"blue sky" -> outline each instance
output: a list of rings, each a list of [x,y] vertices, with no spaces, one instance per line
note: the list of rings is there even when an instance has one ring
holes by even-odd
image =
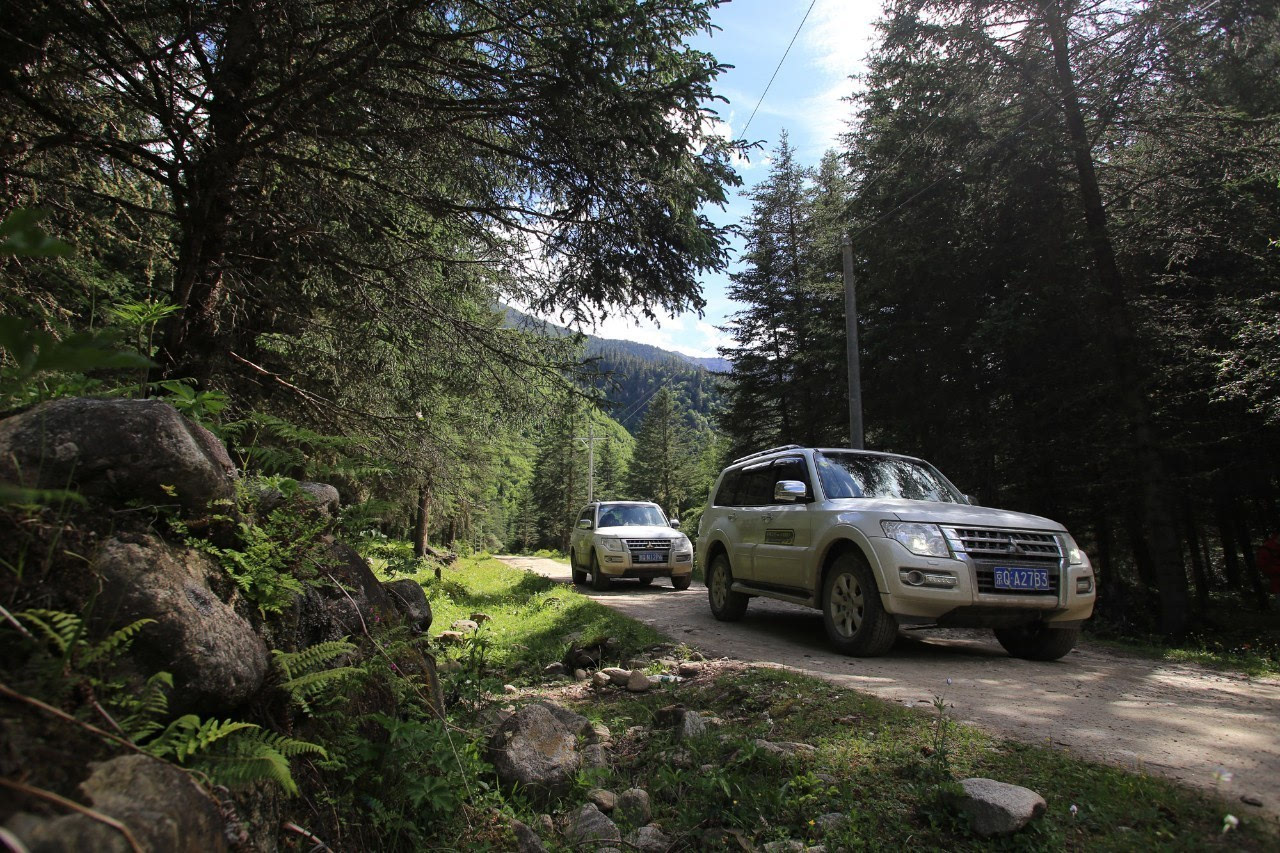
[[[747,139],[764,143],[737,167],[743,181],[724,210],[712,209],[707,214],[721,224],[742,221],[751,209],[746,192],[768,172],[768,157],[785,128],[802,163],[813,166],[845,129],[852,107],[840,100],[853,92],[855,83],[848,78],[860,72],[874,35],[873,24],[880,14],[880,0],[816,0],[802,30],[747,130]],[[734,66],[719,77],[717,91],[730,102],[714,104],[728,137],[739,137],[812,0],[733,0],[713,13],[713,21],[720,29],[692,40],[693,46],[713,53],[720,62]],[[702,319],[693,313],[663,320],[660,325],[614,316],[590,331],[602,337],[635,340],[691,355],[716,356],[716,346],[729,341],[718,329],[737,308],[726,296],[728,274],[706,275],[702,282],[707,305]]]

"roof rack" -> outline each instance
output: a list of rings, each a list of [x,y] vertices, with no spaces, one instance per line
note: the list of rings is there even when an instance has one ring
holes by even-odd
[[[736,459],[731,464],[735,465],[746,461],[771,454],[776,452],[799,449],[803,446],[795,444],[788,444],[771,448],[747,455]]]

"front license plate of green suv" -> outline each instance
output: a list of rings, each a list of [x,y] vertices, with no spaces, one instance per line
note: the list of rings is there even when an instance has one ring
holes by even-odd
[[[1051,591],[1050,579],[1048,570],[1043,568],[995,567],[993,571],[993,585],[996,589],[1044,592]]]
[[[657,551],[637,552],[634,556],[635,562],[647,562],[654,563],[666,561],[666,553]]]

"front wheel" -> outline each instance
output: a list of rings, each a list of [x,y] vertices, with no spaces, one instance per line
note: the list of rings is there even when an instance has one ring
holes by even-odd
[[[1010,628],[1000,628],[994,629],[995,638],[1012,656],[1035,661],[1052,661],[1060,659],[1074,648],[1080,632],[1079,627],[1063,629],[1054,629],[1042,622]]]
[[[570,562],[572,583],[575,585],[585,584],[587,580],[587,573],[579,569],[575,553],[572,549],[569,556]]]
[[[896,639],[897,627],[896,619],[884,610],[870,567],[860,556],[852,553],[845,553],[838,557],[828,572],[823,589],[823,621],[828,637],[835,649],[843,654],[870,657],[881,655],[888,651]]]
[[[687,575],[672,576],[671,581],[673,589],[678,590],[686,590],[690,587],[692,579],[692,574],[685,574]]]
[[[600,569],[594,548],[592,552],[590,567],[591,575],[591,586],[594,591],[606,591],[611,588],[611,584],[610,580]]]
[[[708,569],[707,582],[710,608],[715,618],[720,621],[738,621],[743,617],[749,602],[749,596],[732,590],[732,576],[729,562],[726,554],[718,554]]]

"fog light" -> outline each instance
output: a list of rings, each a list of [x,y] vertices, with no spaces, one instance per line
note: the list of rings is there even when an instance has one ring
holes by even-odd
[[[913,586],[922,586],[925,582],[925,574],[917,570],[900,571],[900,578],[903,582]]]
[[[1078,579],[1076,587],[1077,593],[1083,594],[1091,592],[1093,589],[1093,581],[1092,577],[1087,576]]]
[[[925,575],[925,583],[931,586],[952,587],[957,585],[957,578],[949,574],[934,574],[930,573]]]
[[[606,562],[611,563],[620,563],[624,561],[624,558],[616,556],[612,556],[606,555]]]

